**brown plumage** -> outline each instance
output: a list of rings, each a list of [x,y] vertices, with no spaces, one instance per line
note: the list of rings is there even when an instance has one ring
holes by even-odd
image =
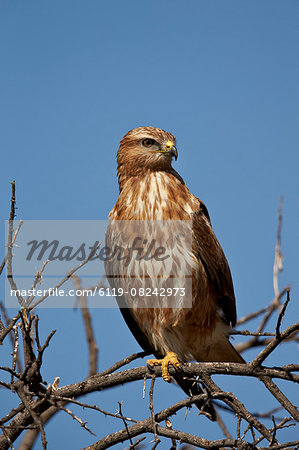
[[[235,296],[229,267],[222,249],[212,229],[207,209],[201,201],[191,194],[183,180],[171,165],[173,157],[177,156],[174,137],[171,133],[152,127],[141,127],[128,132],[122,140],[117,155],[119,187],[119,197],[109,216],[110,221],[106,236],[106,245],[111,248],[118,246],[129,252],[135,237],[140,235],[150,241],[154,239],[157,245],[167,247],[170,257],[167,261],[160,262],[154,259],[143,261],[132,258],[128,265],[122,260],[109,259],[105,263],[106,273],[112,287],[123,289],[125,293],[117,299],[123,315],[131,331],[141,346],[159,358],[173,351],[181,362],[193,360],[206,361],[245,362],[229,342],[228,335],[231,328],[236,322]],[[150,289],[157,287],[180,287],[182,282],[186,282],[186,294],[185,298],[132,296],[130,292],[131,288],[146,287]],[[188,393],[194,393],[193,387],[184,385],[183,389]],[[190,238],[188,242],[188,226],[190,226]],[[176,379],[181,386],[182,380]],[[188,273],[191,279],[188,285]]]

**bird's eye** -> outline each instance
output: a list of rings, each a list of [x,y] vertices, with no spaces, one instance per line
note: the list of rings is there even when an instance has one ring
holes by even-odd
[[[142,141],[143,146],[148,147],[150,147],[155,143],[154,139],[151,139],[147,138]]]

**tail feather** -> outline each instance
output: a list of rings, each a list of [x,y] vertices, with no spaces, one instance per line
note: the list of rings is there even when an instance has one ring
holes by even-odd
[[[241,363],[246,364],[246,362],[242,356],[240,354],[230,342],[231,341],[227,340],[227,346],[229,349],[228,354],[233,358],[231,362]]]
[[[203,362],[227,362],[246,363],[246,362],[230,342],[228,338],[226,338],[211,347],[210,350],[203,361],[202,356],[197,360]],[[186,379],[181,373],[175,373],[174,378],[177,383],[183,390],[188,396],[198,395],[204,393],[203,389],[200,386],[197,379],[195,377]],[[200,411],[204,413],[210,420],[215,421],[217,420],[217,413],[211,401],[205,402],[198,401],[194,403]]]
[[[247,363],[230,342],[228,338],[224,338],[223,340],[215,342],[209,349],[203,360],[201,355],[197,358],[195,358],[199,361],[212,362],[228,362],[243,363]]]

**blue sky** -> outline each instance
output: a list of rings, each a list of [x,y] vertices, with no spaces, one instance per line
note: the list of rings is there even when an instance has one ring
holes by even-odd
[[[176,134],[179,157],[174,167],[182,175],[191,191],[205,202],[209,210],[214,228],[229,260],[235,285],[239,317],[264,306],[273,298],[272,274],[279,196],[284,195],[282,242],[285,263],[279,286],[290,283],[292,300],[283,326],[290,325],[298,315],[298,256],[299,205],[298,172],[299,163],[298,140],[299,71],[298,40],[299,7],[296,1],[265,0],[261,2],[226,0],[150,1],[88,1],[68,0],[47,2],[2,0],[0,7],[0,69],[1,229],[4,237],[4,221],[9,215],[10,181],[16,179],[18,219],[106,219],[117,197],[116,154],[120,139],[128,130],[141,125],[157,126]],[[87,373],[87,356],[80,314],[71,310],[48,310],[40,310],[42,337],[55,328],[57,333],[46,355],[45,379],[49,382],[56,376],[61,376],[61,384],[77,381]],[[92,310],[100,354],[100,369],[139,349],[116,309]],[[61,432],[66,429],[74,449],[90,444],[94,440],[69,418],[61,415],[48,426],[49,449],[63,447]],[[124,399],[124,410],[129,415],[138,408],[148,415],[147,408],[131,386],[104,394],[97,393],[90,401],[102,403],[112,410],[117,408],[116,400]],[[293,343],[271,357],[271,364],[298,361],[298,350]],[[193,411],[185,423],[183,414],[174,420],[174,424],[194,433],[202,422]],[[174,397],[183,398],[178,389],[158,383],[161,405]],[[98,416],[89,426],[94,429],[100,427],[99,436],[116,428],[118,424]],[[237,385],[248,408],[255,406],[246,384],[241,382]],[[206,438],[215,437],[209,423],[205,422]],[[230,391],[236,380],[220,380]],[[251,384],[254,392],[263,392],[261,386]],[[295,438],[295,432],[288,428],[289,439]],[[273,406],[269,398],[265,408]],[[248,360],[253,352],[244,355]]]

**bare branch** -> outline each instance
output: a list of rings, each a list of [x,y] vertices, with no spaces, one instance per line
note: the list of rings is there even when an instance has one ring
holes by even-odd
[[[145,351],[141,352],[135,353],[114,364],[109,368],[99,374],[99,376],[102,376],[110,374],[114,372],[120,368],[139,358],[142,358],[149,355],[151,353],[147,352],[143,352]]]
[[[288,418],[283,418],[279,424],[275,426],[275,431],[277,431],[279,429],[290,427],[296,425],[293,423],[287,423],[292,419]],[[253,445],[257,445],[259,443],[265,439],[263,438],[265,437],[261,436],[253,442]],[[270,432],[273,432],[274,430],[274,428],[270,429]]]
[[[283,259],[281,251],[281,239],[282,217],[282,205],[283,199],[284,198],[280,197],[278,209],[278,217],[277,236],[275,250],[275,255],[273,269],[273,285],[276,301],[278,307],[279,305],[279,297],[278,276],[278,271],[282,271],[283,269]]]
[[[217,411],[217,414],[216,419],[220,428],[222,431],[224,436],[229,439],[232,439],[232,436],[228,430],[226,426],[219,413],[219,411]]]
[[[275,333],[259,332],[261,333],[255,332],[251,332],[248,330],[232,330],[230,333],[230,335],[236,335],[253,336],[257,336],[261,337],[266,336],[276,336],[276,334]]]
[[[124,423],[127,434],[127,439],[129,439],[131,446],[134,445],[130,435],[129,429],[125,419],[123,419],[123,423]],[[119,402],[118,400],[119,410],[118,414],[121,416],[123,416],[122,411],[122,402]]]
[[[7,245],[8,249],[6,258],[7,264],[7,278],[10,284],[11,288],[11,290],[15,292],[18,299],[20,305],[23,307],[25,303],[25,299],[20,295],[13,277],[12,264],[12,257],[13,259],[12,249],[16,238],[21,227],[24,221],[20,221],[16,231],[15,232],[13,237],[13,222],[11,219],[9,222],[9,228],[8,241]]]
[[[32,429],[30,429],[27,431],[18,447],[18,450],[28,450],[32,448],[39,434],[39,429],[40,428],[36,427]],[[49,421],[51,417],[56,414],[58,410],[57,407],[52,406],[46,411],[42,414],[40,415],[40,419],[43,424],[44,424]]]
[[[16,327],[15,323],[16,323],[18,319],[11,321],[10,320],[7,314],[7,312],[2,302],[0,300],[0,308],[2,312],[5,322],[5,324],[1,331],[1,332],[6,333],[4,337],[2,334],[4,340],[4,338],[8,333],[9,335],[10,341],[15,353],[14,353],[17,367],[20,373],[22,370],[22,366],[20,360],[17,349],[15,352],[16,343],[16,339],[18,339],[18,335],[16,331]],[[11,322],[13,325],[11,329],[9,331],[8,329],[10,325]],[[2,342],[0,338],[0,346]],[[10,331],[14,331],[11,334]]]
[[[230,407],[234,410],[238,417],[241,417],[248,422],[248,424],[255,428],[258,432],[259,431],[270,443],[273,437],[266,427],[251,414],[249,412],[241,402],[231,393],[224,393],[209,376],[204,375],[202,378],[205,383],[208,387],[212,393],[221,393],[223,396],[222,400]]]
[[[285,313],[287,307],[290,300],[290,290],[291,289],[287,288],[287,297],[285,302],[281,310],[277,321],[276,332],[276,339],[279,340],[280,340],[280,327],[282,319]]]
[[[56,397],[51,396],[51,399],[54,400],[69,402],[82,407],[82,408],[86,408],[94,410],[99,412],[107,416],[113,417],[127,422],[132,422],[137,423],[137,421],[133,419],[126,416],[124,416],[118,413],[112,413],[102,409],[95,405],[91,405],[72,399],[65,397],[60,396],[56,398]]]
[[[266,308],[264,317],[263,317],[261,322],[257,329],[257,331],[251,340],[236,345],[236,349],[240,352],[242,352],[250,348],[258,346],[267,344],[261,342],[259,338],[261,336],[260,333],[262,333],[266,325],[280,304],[280,300],[290,288],[287,285],[279,294],[278,296],[273,299],[270,305]]]
[[[97,436],[86,426],[87,422],[84,422],[78,417],[70,410],[61,405],[59,405],[59,409],[62,410],[68,414],[75,420],[79,423],[81,427],[85,429],[87,431],[94,436]]]
[[[149,395],[150,400],[149,405],[151,416],[154,433],[155,446],[152,448],[154,448],[160,443],[160,439],[157,436],[157,424],[155,418],[153,403],[153,399],[154,387],[156,377],[154,376],[153,376],[151,381],[151,385]]]
[[[299,323],[297,323],[287,328],[284,332],[280,334],[280,339],[274,338],[257,356],[249,365],[252,368],[256,367],[262,363],[274,350],[279,344],[280,342],[290,336],[294,332],[299,330]]]
[[[271,393],[278,401],[290,414],[298,423],[299,421],[299,413],[297,409],[288,399],[275,384],[270,377],[262,376],[260,378]]]
[[[41,439],[43,447],[44,450],[46,450],[47,446],[46,436],[45,433],[41,419],[31,407],[29,400],[27,399],[22,387],[20,386],[17,390],[17,392],[20,398],[26,409],[30,414],[34,422],[38,427],[41,435]]]
[[[13,327],[13,328],[15,340],[14,349],[12,355],[13,357],[12,370],[15,371],[18,359],[18,347],[19,343],[18,328],[18,324]],[[13,383],[13,375],[11,375],[11,383]],[[18,367],[20,370],[20,363],[19,361]]]
[[[6,429],[5,428],[2,424],[0,424],[0,428],[2,429],[3,434],[5,437],[8,443],[8,446],[13,450],[14,450],[14,447],[12,442],[10,438],[7,433]]]
[[[238,318],[237,325],[242,325],[247,322],[265,313],[268,309],[268,307],[266,307],[256,312],[251,313],[246,316],[239,319]]]
[[[0,345],[2,344],[6,336],[10,333],[14,326],[16,322],[20,319],[21,316],[20,311],[14,318],[10,320],[9,324],[2,330],[1,329],[0,338]]]
[[[10,202],[11,204],[9,221],[13,221],[15,217],[15,206],[16,202],[15,191],[15,180],[11,181],[12,191]],[[5,266],[7,259],[7,253],[0,267],[0,276]]]
[[[41,269],[36,273],[33,283],[30,289],[30,291],[32,291],[33,292],[37,284],[41,282],[42,280],[42,275],[47,265],[50,261],[48,260],[46,260],[43,264]],[[29,307],[35,297],[34,295],[30,296],[28,295],[26,299],[26,306]]]
[[[89,376],[96,374],[98,369],[98,348],[95,340],[94,335],[91,318],[87,305],[86,296],[82,295],[78,297],[81,305],[81,309],[85,328],[89,351]],[[73,274],[72,277],[77,292],[82,292],[82,288],[80,280],[77,275]]]

